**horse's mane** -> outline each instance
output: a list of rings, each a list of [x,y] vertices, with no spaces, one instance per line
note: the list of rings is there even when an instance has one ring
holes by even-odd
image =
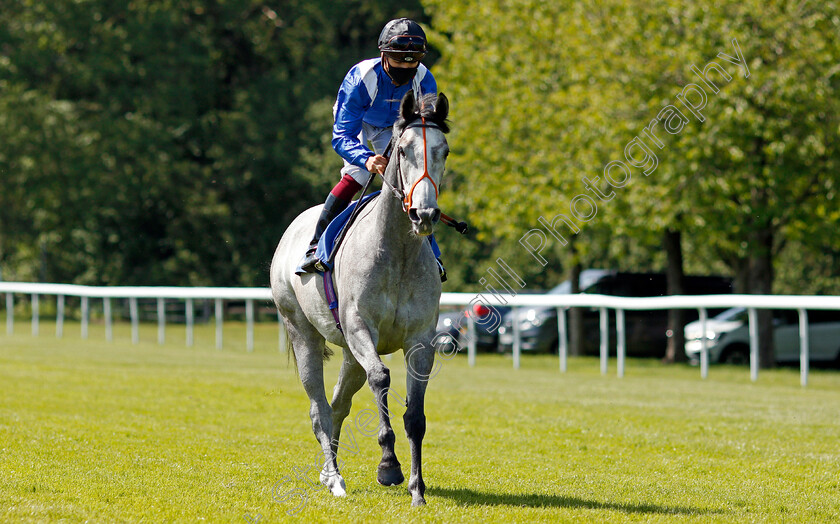
[[[447,121],[445,115],[441,118],[437,111],[437,95],[433,94],[424,94],[417,101],[415,112],[407,119],[400,116],[396,122],[395,126],[399,134],[407,126],[420,118],[424,118],[428,121],[435,123],[444,133],[448,133],[450,129]]]

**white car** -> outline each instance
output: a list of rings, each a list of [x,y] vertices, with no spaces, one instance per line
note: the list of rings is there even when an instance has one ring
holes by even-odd
[[[713,318],[706,320],[706,336],[710,363],[748,364],[750,345],[747,309],[738,307],[727,310]],[[809,338],[809,361],[814,362],[831,362],[840,363],[840,311],[824,310],[808,310]],[[777,362],[798,362],[800,354],[798,312],[794,310],[773,310],[774,334],[774,345]],[[701,328],[699,320],[685,325],[685,352],[691,362],[699,362],[701,349]]]

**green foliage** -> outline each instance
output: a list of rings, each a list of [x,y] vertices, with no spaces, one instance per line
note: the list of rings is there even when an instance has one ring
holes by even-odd
[[[3,279],[40,280],[101,284],[263,285],[274,246],[288,223],[303,209],[322,202],[342,163],[330,146],[332,105],[340,79],[356,61],[376,54],[375,39],[385,20],[408,15],[425,22],[435,51],[428,56],[441,89],[452,98],[452,150],[441,200],[444,212],[467,220],[474,230],[466,239],[448,230],[438,234],[450,276],[446,290],[475,289],[487,266],[501,256],[534,287],[549,287],[563,278],[570,264],[640,270],[664,267],[660,242],[665,228],[683,231],[686,270],[744,275],[765,252],[776,259],[777,290],[836,289],[835,247],[840,243],[837,185],[840,82],[837,2],[730,0],[713,5],[691,5],[673,0],[609,0],[550,3],[520,0],[410,2],[397,10],[386,0],[294,0],[277,7],[252,0],[113,2],[106,0],[21,0],[0,9],[0,267]],[[658,128],[663,148],[656,148],[642,130],[690,82],[699,83],[689,66],[702,67],[714,59],[733,76],[716,95],[709,91],[702,124],[694,118],[673,137]],[[561,213],[569,215],[573,197],[589,194],[599,207],[570,247],[549,236],[544,268],[517,242],[527,231]],[[658,155],[659,166],[647,177],[633,166],[631,181],[606,202],[585,187],[584,176],[605,193],[603,169],[610,160],[624,160],[624,146],[637,135]],[[736,38],[751,70],[749,78],[717,53],[733,54],[731,39]],[[818,276],[819,286],[801,282],[803,271]]]
[[[336,154],[325,151],[324,138],[331,130],[329,107],[344,73],[358,60],[375,54],[378,32],[391,15],[420,15],[419,6],[410,2],[395,13],[384,0],[293,1],[278,9],[254,0],[207,1],[198,0],[115,3],[107,0],[38,2],[27,0],[0,9],[0,262],[4,279],[32,279],[97,284],[261,285],[267,283],[267,265],[282,231],[298,212],[323,200],[328,180],[338,180]]]
[[[604,192],[603,169],[612,160],[624,161],[624,146],[637,135],[658,155],[659,167],[648,176],[631,166],[632,180],[609,201],[598,200],[598,215],[589,222],[576,221],[581,230],[575,253],[551,238],[544,254],[552,263],[544,269],[533,261],[526,266],[531,280],[538,282],[580,256],[586,265],[653,269],[663,265],[657,250],[662,231],[671,227],[685,232],[688,269],[734,272],[769,249],[774,257],[791,241],[815,254],[836,245],[840,213],[836,212],[840,84],[840,20],[837,2],[731,1],[702,6],[667,0],[609,0],[592,3],[543,3],[518,0],[455,3],[429,0],[435,43],[445,51],[435,73],[452,85],[453,155],[448,164],[456,191],[444,196],[445,203],[484,226],[478,240],[487,246],[504,244],[523,251],[516,241],[543,218],[569,213],[570,200],[585,192],[581,179],[599,177]],[[714,59],[733,77],[715,96],[705,85],[708,97],[702,125],[675,98],[687,83],[701,83],[689,68],[692,64],[701,68]],[[689,124],[674,137],[657,127],[664,148],[657,148],[642,131],[667,104],[677,104],[689,117]],[[733,56],[732,38],[737,38],[750,70],[749,78],[735,65],[717,57],[720,52]],[[796,283],[787,280],[782,286],[790,290]]]

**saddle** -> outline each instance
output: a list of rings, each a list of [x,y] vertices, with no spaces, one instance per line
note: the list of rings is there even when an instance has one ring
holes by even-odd
[[[363,196],[360,200],[352,201],[344,211],[334,218],[326,228],[320,238],[316,251],[316,255],[325,271],[318,273],[322,275],[328,306],[333,316],[339,331],[343,333],[338,314],[338,303],[332,276],[333,262],[332,254],[337,250],[341,242],[346,237],[341,233],[351,226],[350,219],[358,216],[358,212],[353,213],[357,206],[359,212],[376,197],[382,192],[377,191],[369,195]],[[442,255],[433,235],[429,235],[429,241],[435,257],[438,258]],[[299,266],[295,272],[302,271]]]
[[[330,223],[326,228],[320,238],[316,251],[316,256],[320,261],[325,270],[332,270],[335,261],[331,259],[331,255],[339,246],[344,237],[340,237],[342,230],[351,226],[348,222],[353,214],[356,207],[359,206],[359,211],[369,204],[376,197],[382,192],[376,191],[358,200],[352,201],[345,210],[338,215]],[[435,256],[439,258],[441,254],[440,250],[435,240],[434,235],[429,235],[429,242]]]

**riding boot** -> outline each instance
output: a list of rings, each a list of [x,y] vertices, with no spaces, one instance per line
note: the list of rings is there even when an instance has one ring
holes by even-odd
[[[440,258],[436,258],[436,263],[437,261],[440,276],[441,282],[446,282],[447,280],[447,274],[443,264]]]
[[[313,273],[324,270],[321,266],[320,261],[315,255],[319,240],[321,236],[331,221],[348,207],[349,202],[335,197],[331,192],[327,197],[320,216],[317,222],[315,232],[304,257],[300,265],[302,271],[308,273]]]

